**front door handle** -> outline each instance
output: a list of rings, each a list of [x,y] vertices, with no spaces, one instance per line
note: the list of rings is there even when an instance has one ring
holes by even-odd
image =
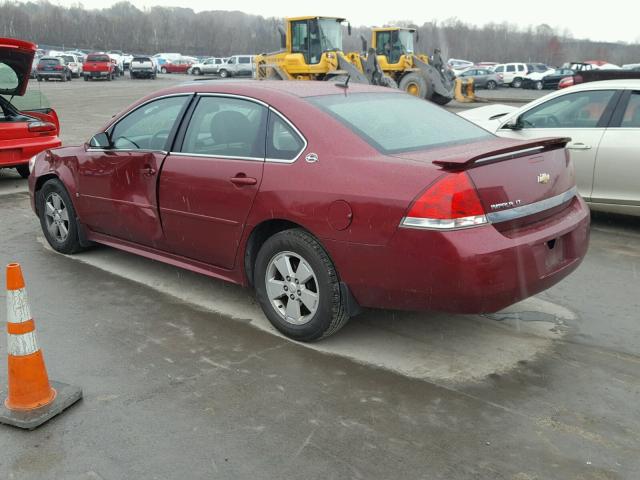
[[[567,148],[571,150],[587,150],[591,149],[591,146],[583,143],[571,143],[567,145]]]
[[[243,186],[256,185],[257,183],[257,179],[252,177],[247,177],[240,174],[230,179],[230,181],[234,184],[239,186]]]
[[[141,169],[144,176],[151,176],[155,175],[156,171],[151,165],[147,164]]]

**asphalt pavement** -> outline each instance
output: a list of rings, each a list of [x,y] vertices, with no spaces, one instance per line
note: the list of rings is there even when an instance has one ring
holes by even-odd
[[[105,247],[97,247],[68,258],[49,249],[29,205],[26,182],[10,171],[0,171],[0,266],[13,261],[22,263],[40,342],[51,378],[83,387],[84,400],[33,432],[0,427],[0,479],[245,479],[508,479],[512,480],[583,479],[637,479],[640,468],[640,327],[639,322],[640,220],[602,215],[594,216],[590,251],[582,266],[567,279],[547,291],[499,313],[485,316],[381,311],[364,311],[335,336],[311,345],[295,343],[278,335],[263,317],[251,291]],[[62,119],[64,143],[79,143],[90,137],[111,115],[154,88],[185,80],[174,75],[157,80],[41,84]],[[0,383],[6,384],[6,371],[0,370]],[[6,355],[6,344],[0,341],[0,355]]]

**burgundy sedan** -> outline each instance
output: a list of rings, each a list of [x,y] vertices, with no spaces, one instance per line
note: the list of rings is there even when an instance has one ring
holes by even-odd
[[[29,182],[33,207],[51,246],[61,253],[73,253],[96,242],[253,288],[266,315],[277,329],[296,340],[310,341],[333,334],[363,307],[451,311],[461,313],[494,312],[554,285],[580,265],[588,247],[589,213],[575,186],[573,166],[565,146],[567,138],[523,142],[500,138],[437,106],[396,90],[353,84],[346,87],[327,82],[195,82],[156,92],[121,112],[84,145],[52,150],[38,156]]]

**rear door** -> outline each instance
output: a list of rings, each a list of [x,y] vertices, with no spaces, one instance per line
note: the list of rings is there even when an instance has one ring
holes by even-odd
[[[168,248],[172,253],[227,269],[233,268],[237,250],[247,217],[262,179],[265,155],[265,135],[268,110],[265,105],[248,99],[229,96],[202,95],[176,141],[176,145],[164,162],[159,184],[160,211]]]
[[[569,137],[573,140],[566,146],[570,151],[576,174],[576,181],[580,194],[587,199],[591,197],[593,185],[593,175],[597,150],[616,103],[619,99],[616,90],[593,90],[565,94],[551,99],[535,106],[520,114],[518,122],[523,126],[518,131],[502,127],[498,132],[500,136],[525,140],[548,137]]]
[[[160,98],[142,105],[125,116],[108,130],[114,147],[107,150],[87,145],[84,154],[78,156],[78,189],[79,195],[78,212],[83,221],[91,230],[136,243],[156,247],[162,245],[162,235],[157,200],[157,177],[168,148],[167,144],[191,96],[190,94]]]
[[[598,203],[633,205],[640,209],[640,91],[625,91],[610,126],[604,133],[597,153],[592,197],[592,201]]]

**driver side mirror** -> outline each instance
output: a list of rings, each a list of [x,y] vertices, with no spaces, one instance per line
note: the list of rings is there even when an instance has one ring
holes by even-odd
[[[524,125],[520,117],[516,117],[509,120],[504,124],[502,128],[513,130],[519,130],[523,129]]]
[[[109,149],[113,147],[111,140],[109,136],[106,132],[100,132],[93,136],[90,141],[89,144],[90,147],[106,149]]]

